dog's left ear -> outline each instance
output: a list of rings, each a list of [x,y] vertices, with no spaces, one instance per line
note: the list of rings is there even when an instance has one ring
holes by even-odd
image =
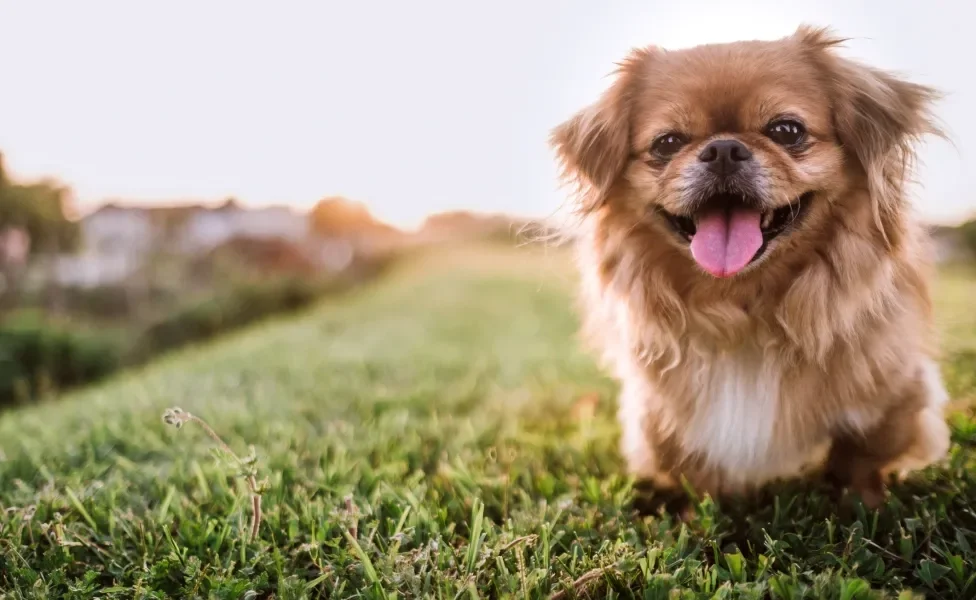
[[[900,79],[893,74],[863,65],[835,54],[832,49],[846,41],[832,36],[827,30],[801,27],[794,35],[823,74],[833,102],[834,124],[840,142],[847,152],[858,161],[866,174],[870,193],[883,212],[898,209],[893,205],[904,201],[902,186],[914,155],[914,144],[927,133],[943,137],[933,118],[932,107],[941,96],[935,89]]]
[[[564,177],[579,184],[581,189],[581,209],[585,212],[591,211],[604,203],[609,193],[627,164],[630,153],[630,121],[635,83],[642,69],[647,69],[647,60],[653,52],[652,47],[633,51],[629,57],[619,65],[614,83],[603,94],[597,102],[585,108],[554,129],[550,136],[550,145],[555,149],[562,164]]]

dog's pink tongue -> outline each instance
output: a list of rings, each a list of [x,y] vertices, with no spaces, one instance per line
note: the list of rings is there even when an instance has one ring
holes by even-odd
[[[744,208],[736,208],[729,210],[721,209],[707,212],[696,221],[696,231],[691,241],[691,251],[694,258],[704,270],[716,277],[729,277],[741,271],[751,260],[763,243],[760,225],[761,212]]]

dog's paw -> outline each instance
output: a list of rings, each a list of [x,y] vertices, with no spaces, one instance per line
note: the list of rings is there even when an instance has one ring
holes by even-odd
[[[856,496],[868,510],[877,510],[884,505],[886,498],[886,487],[882,474],[877,471],[853,472],[841,473],[831,470],[824,472],[824,479],[828,486],[831,499],[838,504],[844,504],[846,500],[852,500],[851,495]],[[847,506],[848,510],[853,507]]]
[[[691,497],[683,490],[679,488],[663,488],[648,481],[640,481],[635,484],[635,496],[633,505],[640,516],[655,516],[665,513],[681,521],[689,521],[695,517],[695,508]]]
[[[851,482],[851,489],[861,500],[865,507],[871,510],[876,510],[882,507],[885,503],[886,491],[885,485],[880,471],[872,471],[858,474]]]

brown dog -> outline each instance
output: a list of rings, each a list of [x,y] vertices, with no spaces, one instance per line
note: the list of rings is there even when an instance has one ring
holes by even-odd
[[[805,468],[826,465],[831,475],[860,493],[866,504],[877,506],[883,499],[883,476],[927,465],[945,456],[950,440],[942,409],[947,399],[932,348],[927,255],[922,230],[912,219],[904,188],[913,156],[912,144],[923,134],[937,133],[929,114],[935,91],[840,57],[833,49],[841,42],[823,30],[802,27],[790,37],[773,42],[749,41],[670,51],[652,47],[636,50],[620,64],[616,80],[598,101],[555,129],[551,137],[568,177],[579,184],[580,252],[586,327],[621,380],[622,451],[634,476],[673,489],[682,475],[700,492],[718,495],[744,492],[776,478],[799,476]]]

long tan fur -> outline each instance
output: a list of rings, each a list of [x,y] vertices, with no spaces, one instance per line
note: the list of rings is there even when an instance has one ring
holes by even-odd
[[[719,495],[744,492],[778,477],[797,477],[808,467],[824,466],[874,505],[881,501],[882,474],[929,465],[946,454],[949,436],[941,410],[946,398],[935,361],[928,282],[929,260],[922,231],[911,217],[905,186],[917,138],[937,131],[929,114],[935,91],[841,57],[835,50],[841,42],[824,30],[801,27],[793,36],[777,41],[712,45],[671,52],[653,48],[637,50],[621,63],[615,82],[600,100],[555,129],[551,138],[568,178],[578,184],[582,228],[578,250],[586,331],[620,381],[621,449],[632,473],[663,487],[673,487],[682,475],[699,491]],[[664,170],[650,167],[645,155],[655,135],[671,125],[693,132],[695,142],[729,134],[746,143],[763,163],[772,196],[785,198],[811,189],[817,196],[803,224],[768,250],[759,265],[729,280],[705,275],[648,210],[655,206],[676,210],[682,200],[681,163]],[[814,146],[801,160],[794,160],[757,133],[765,117],[779,110],[800,111],[807,119]],[[692,151],[676,160],[695,161]]]

